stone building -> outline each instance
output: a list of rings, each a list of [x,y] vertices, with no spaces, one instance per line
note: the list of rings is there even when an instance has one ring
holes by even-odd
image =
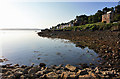
[[[111,11],[107,12],[106,14],[102,15],[102,22],[111,23],[113,20],[113,12]]]

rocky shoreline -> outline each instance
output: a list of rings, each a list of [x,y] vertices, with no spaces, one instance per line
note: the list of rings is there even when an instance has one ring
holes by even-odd
[[[88,48],[92,49],[97,52],[99,56],[97,56],[101,58],[101,60],[98,66],[101,70],[105,70],[108,69],[108,70],[110,69],[111,71],[111,68],[118,72],[120,72],[120,31],[41,31],[43,32],[39,32],[38,35],[43,37],[56,38],[67,39],[71,41],[76,44],[77,47],[85,48],[86,47],[90,47]]]
[[[53,65],[49,67],[46,67],[46,64],[42,63],[38,64],[40,65],[33,66],[35,65],[33,64],[30,66],[26,66],[24,65],[20,66],[17,64],[16,64],[12,66],[8,64],[6,65],[2,65],[1,68],[2,70],[0,74],[1,76],[0,78],[3,79],[99,79],[103,78],[108,79],[119,79],[120,77],[120,72],[119,72],[115,70],[114,69],[114,68],[102,70],[97,67],[93,68],[85,65],[81,65],[80,69],[79,67],[76,67],[68,64],[64,67],[65,66],[59,65],[60,66]]]
[[[95,32],[89,31],[51,31],[46,31],[42,32],[39,32],[38,35],[44,37],[56,38],[67,39],[71,41],[76,44],[77,47],[79,47],[83,48],[88,47],[91,49],[92,49],[98,53],[102,60],[101,60],[99,65],[96,67],[91,65],[91,66],[86,65],[88,64],[80,64],[79,68],[68,64],[64,66],[62,65],[58,65],[60,66],[53,65],[49,67],[45,66],[47,65],[43,63],[38,64],[40,65],[36,65],[32,64],[31,66],[26,66],[24,65],[20,66],[17,64],[13,65],[9,64],[4,65],[0,65],[0,78],[3,79],[103,79],[120,79],[120,31],[113,32],[109,31],[93,31]],[[3,62],[2,58],[1,61]]]

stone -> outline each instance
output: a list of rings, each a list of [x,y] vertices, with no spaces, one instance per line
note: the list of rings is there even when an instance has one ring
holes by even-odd
[[[8,71],[10,69],[4,68],[2,68],[2,73],[4,73]]]
[[[21,74],[20,79],[26,79],[24,75],[22,75]]]
[[[68,64],[64,67],[71,71],[75,71],[77,68],[76,67],[69,64]]]
[[[60,64],[60,65],[55,67],[56,70],[59,70],[62,66],[62,64]]]
[[[7,79],[15,79],[15,75],[13,74],[12,74],[8,76]]]
[[[13,74],[17,77],[19,77],[24,73],[19,71],[18,73],[18,71]]]
[[[90,75],[81,75],[83,76],[80,75],[78,79],[92,79]]]
[[[39,66],[41,67],[45,67],[47,65],[43,63],[40,63]]]
[[[0,59],[0,62],[4,62],[3,59]]]
[[[70,75],[70,78],[75,79],[76,79],[77,76],[75,75]]]
[[[25,70],[22,68],[17,68],[12,70],[14,72],[23,72]]]
[[[31,66],[32,68],[34,65],[34,63],[32,63]]]
[[[49,72],[51,73],[46,74],[47,79],[48,78],[56,79],[60,76],[54,72]]]
[[[77,70],[79,71],[75,74],[80,75],[80,72],[83,70]]]
[[[100,70],[98,70],[94,72],[97,74],[101,74]]]
[[[94,78],[96,78],[96,74],[91,72],[89,72],[89,75]]]
[[[61,70],[57,70],[56,72],[57,74],[61,74],[63,72]]]
[[[13,73],[11,71],[7,71],[5,74],[5,76],[7,76]]]
[[[30,69],[28,71],[29,74],[35,73],[40,70],[40,67],[38,66],[34,66],[36,67],[33,67]]]
[[[14,66],[19,66],[19,64],[15,64]]]
[[[26,68],[27,66],[26,65],[22,65],[21,68]]]
[[[45,72],[43,71],[39,71],[35,73],[37,76],[41,76],[44,75]]]
[[[84,75],[88,74],[87,70],[82,70],[80,73],[80,75]]]
[[[62,78],[64,78],[65,79],[70,77],[70,75],[74,77],[77,77],[75,75],[77,74],[75,72],[71,72],[65,71],[67,72],[62,72],[61,77]]]
[[[86,64],[81,64],[81,66],[84,70],[84,68],[88,68],[90,67]]]
[[[29,66],[24,69],[26,70],[28,70],[33,67],[29,67]]]

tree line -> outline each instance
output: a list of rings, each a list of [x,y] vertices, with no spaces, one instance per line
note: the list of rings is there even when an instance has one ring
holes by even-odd
[[[95,23],[103,21],[102,20],[102,15],[107,13],[108,11],[112,11],[114,14],[113,22],[115,22],[120,21],[120,5],[116,5],[118,6],[112,7],[110,8],[106,7],[101,10],[99,10],[93,15],[89,15],[91,16],[84,15],[76,16],[76,18],[75,19],[70,21],[71,22],[66,23],[62,23],[57,25],[57,26],[51,28],[51,29],[54,28],[55,28],[55,29],[61,25],[63,25],[70,24],[70,23],[74,25],[72,26],[78,26],[82,25]]]

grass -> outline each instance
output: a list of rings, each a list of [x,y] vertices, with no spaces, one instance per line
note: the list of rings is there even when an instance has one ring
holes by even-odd
[[[110,23],[108,24],[99,22],[99,23],[88,24],[79,26],[67,27],[62,30],[72,30],[76,31],[77,30],[90,30],[94,31],[97,30],[111,30],[115,27],[116,29],[116,26],[120,27],[120,22],[116,23]]]

